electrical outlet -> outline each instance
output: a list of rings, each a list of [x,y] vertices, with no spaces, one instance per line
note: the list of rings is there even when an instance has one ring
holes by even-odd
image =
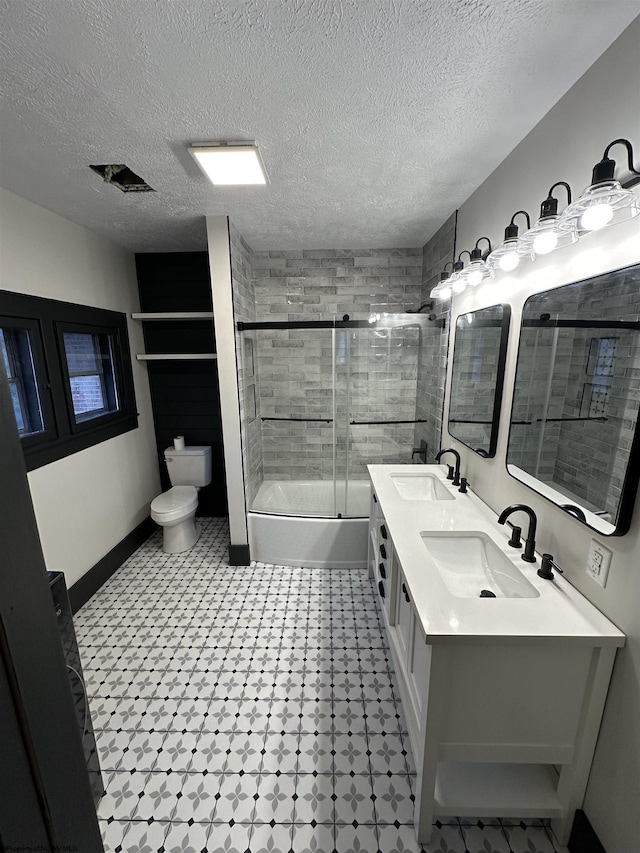
[[[606,585],[612,556],[612,552],[595,540],[591,540],[586,569],[587,574],[594,580],[604,588]]]

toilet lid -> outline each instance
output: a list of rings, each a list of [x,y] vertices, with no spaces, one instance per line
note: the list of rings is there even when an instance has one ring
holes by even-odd
[[[198,493],[196,487],[192,486],[174,486],[166,492],[156,497],[151,504],[151,510],[156,514],[171,513],[180,510],[186,511],[197,506],[198,500]]]

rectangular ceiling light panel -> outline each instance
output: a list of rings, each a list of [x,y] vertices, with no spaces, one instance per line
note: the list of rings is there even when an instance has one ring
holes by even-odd
[[[189,150],[201,169],[214,185],[246,185],[267,184],[266,172],[256,144],[236,145],[218,145],[194,144]]]

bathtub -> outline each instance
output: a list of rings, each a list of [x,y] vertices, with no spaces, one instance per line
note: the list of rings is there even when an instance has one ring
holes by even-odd
[[[251,560],[273,564],[322,568],[357,569],[367,567],[370,485],[368,480],[349,481],[346,492],[351,517],[341,518],[332,517],[335,510],[345,512],[345,483],[329,481],[310,481],[265,481],[260,487],[248,516],[248,531]]]

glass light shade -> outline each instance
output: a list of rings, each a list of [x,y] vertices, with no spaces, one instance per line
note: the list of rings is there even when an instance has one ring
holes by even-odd
[[[446,280],[438,283],[430,292],[430,298],[438,299],[444,301],[448,300],[451,296],[451,287],[448,280]]]
[[[558,227],[563,231],[573,230],[582,232],[596,230],[609,225],[624,221],[640,214],[640,200],[632,190],[623,188],[619,182],[615,180],[601,182],[588,187],[579,199],[567,206],[560,218]]]
[[[560,230],[559,224],[560,218],[557,214],[539,218],[532,228],[527,231],[519,238],[518,251],[523,255],[540,255],[547,254],[556,249],[575,243],[578,239],[578,234],[575,226]]]
[[[521,257],[517,250],[518,241],[517,238],[507,239],[488,256],[487,261],[487,265],[493,270],[497,269],[508,272],[514,270],[518,265]]]
[[[454,293],[459,294],[465,290],[467,283],[463,277],[458,276],[455,281],[451,283],[451,288]]]
[[[493,272],[484,261],[477,260],[479,261],[472,261],[462,275],[466,284],[473,287],[477,286],[487,279],[493,277]]]

